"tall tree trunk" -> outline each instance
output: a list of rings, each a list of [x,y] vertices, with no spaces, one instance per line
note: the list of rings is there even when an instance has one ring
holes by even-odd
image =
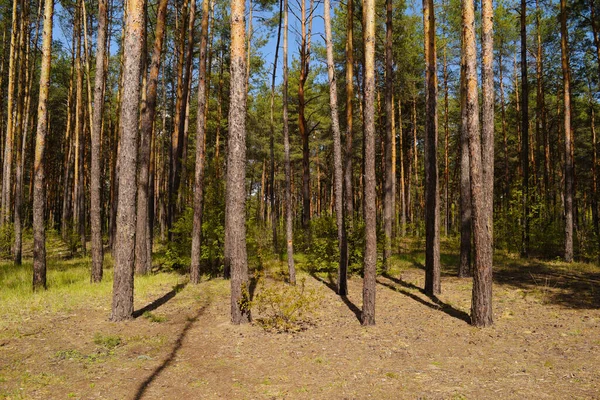
[[[346,295],[347,291],[347,243],[346,238],[343,205],[343,172],[342,161],[341,138],[338,114],[337,91],[337,80],[335,74],[335,69],[333,51],[333,44],[331,28],[330,6],[330,0],[325,0],[324,5],[324,18],[326,37],[327,61],[329,84],[330,104],[333,138],[334,166],[334,186],[335,208],[340,256],[338,268],[338,275],[337,290],[339,295]]]
[[[405,183],[404,144],[404,137],[402,119],[402,107],[401,100],[399,97],[398,102],[398,114],[399,118],[398,120],[399,140],[400,162],[400,189],[401,207],[400,228],[400,232],[401,236],[406,236],[407,210],[407,200]]]
[[[392,39],[393,35],[392,14],[392,0],[386,0],[386,31],[385,54],[385,106],[386,122],[385,127],[384,174],[384,193],[383,216],[384,238],[384,249],[383,260],[385,269],[389,270],[392,251],[393,225],[395,212],[395,178],[392,161],[393,143],[393,138],[394,134],[392,124],[393,114],[393,64]]]
[[[200,276],[201,240],[202,236],[203,198],[204,193],[203,189],[205,154],[205,131],[206,109],[205,104],[207,100],[206,92],[207,88],[206,82],[208,30],[209,8],[209,0],[203,0],[201,31],[200,55],[198,95],[198,109],[196,133],[196,156],[194,182],[194,194],[193,209],[194,207],[192,238],[190,278],[191,282],[195,284],[199,283]]]
[[[2,182],[0,226],[4,225],[10,221],[10,200],[12,188],[12,164],[14,135],[15,89],[15,83],[17,70],[18,44],[18,36],[19,34],[17,12],[18,6],[18,0],[13,0],[13,4],[11,28],[11,36],[9,58],[8,81],[7,110],[7,123],[4,149]]]
[[[346,123],[344,181],[346,217],[349,226],[352,227],[352,223],[354,211],[353,202],[353,174],[352,166],[353,144],[353,100],[354,96],[353,77],[353,69],[354,65],[353,52],[353,15],[354,11],[353,0],[347,0],[346,41],[345,47],[346,61]]]
[[[435,296],[441,292],[440,245],[440,237],[439,227],[440,223],[439,202],[439,186],[437,156],[438,127],[437,114],[437,68],[435,19],[434,4],[433,0],[423,0],[424,35],[425,39],[426,90],[425,149],[425,176],[426,182],[425,186],[426,194],[425,218],[426,230],[426,255],[425,266],[426,270],[425,287],[425,292],[429,295]]]
[[[473,205],[473,224],[475,228],[475,263],[474,268],[471,313],[471,318],[473,326],[490,326],[493,322],[492,299],[493,230],[494,142],[494,90],[493,67],[493,9],[492,0],[482,0],[482,95],[481,168],[482,166],[481,187],[474,186],[479,183],[476,174],[471,173],[471,181]],[[470,141],[471,156],[477,147],[476,141]],[[471,157],[471,167],[478,162]],[[469,133],[471,138],[476,135],[477,131]]]
[[[561,39],[561,63],[563,75],[563,90],[565,149],[565,192],[564,196],[565,212],[565,247],[564,258],[566,262],[573,262],[573,227],[574,223],[573,219],[574,185],[574,173],[572,147],[573,136],[571,128],[571,107],[570,84],[569,50],[568,43],[566,0],[560,0],[560,7]]]
[[[51,61],[53,12],[54,4],[53,0],[46,0],[44,8],[44,18],[41,71],[38,104],[38,115],[34,162],[35,173],[34,177],[33,222],[34,239],[33,260],[33,286],[34,290],[46,288],[46,260],[45,237],[45,210],[46,206],[45,185],[45,167],[44,163],[45,149],[45,142],[48,129],[48,117],[47,106],[49,94]]]
[[[522,185],[523,199],[523,233],[521,253],[523,257],[527,257],[529,252],[529,182],[529,127],[528,102],[529,92],[527,74],[527,36],[526,23],[527,7],[526,0],[521,0],[521,77],[521,129],[522,147],[521,151],[523,175]]]
[[[94,86],[94,99],[93,122],[91,128],[91,205],[90,209],[91,227],[91,241],[92,265],[91,282],[101,282],[103,274],[103,251],[102,232],[101,209],[101,136],[103,114],[105,79],[105,71],[104,67],[106,55],[106,40],[108,33],[107,10],[107,0],[99,0],[98,5],[98,32],[96,56],[96,72]]]
[[[540,16],[541,12],[539,5],[539,0],[536,0],[536,26],[537,46],[536,69],[537,90],[536,99],[536,136],[538,140],[543,136],[544,162],[544,167],[543,178],[546,203],[547,205],[549,202],[549,195],[550,191],[549,184],[550,165],[549,150],[549,135],[547,131],[545,112],[545,107],[543,73],[543,56],[541,30]]]
[[[448,73],[447,50],[448,44],[444,44],[443,64],[444,108],[444,208],[445,206],[444,215],[444,227],[445,235],[448,236],[450,229],[450,216],[449,171],[449,102]]]
[[[122,132],[120,140],[119,159],[119,175],[117,223],[115,260],[112,309],[111,321],[120,321],[132,318],[133,313],[134,265],[136,214],[136,184],[137,148],[140,92],[141,58],[143,44],[145,15],[144,11],[145,5],[145,0],[128,0],[125,27],[123,72],[123,90],[120,123]]]
[[[508,209],[509,201],[510,183],[509,176],[509,163],[507,130],[506,109],[504,89],[503,74],[504,69],[503,58],[503,42],[501,38],[498,56],[499,86],[500,90],[500,98],[501,116],[503,147],[504,171],[504,205],[505,209]]]
[[[363,292],[362,324],[366,326],[375,324],[376,276],[377,246],[376,228],[376,187],[375,164],[375,33],[375,0],[363,0],[365,26],[364,33],[365,69],[364,73],[365,79],[364,97],[365,101],[364,115],[365,133],[365,175],[364,192],[365,236]]]
[[[293,218],[292,199],[290,154],[289,131],[288,106],[288,13],[288,0],[284,0],[284,16],[283,61],[283,92],[282,107],[284,150],[285,176],[285,206],[286,234],[288,269],[290,283],[295,283],[295,269],[293,255]]]
[[[226,255],[225,264],[230,266],[231,274],[231,313],[232,323],[238,324],[250,321],[250,310],[245,306],[248,299],[248,269],[246,247],[245,209],[246,131],[245,121],[246,117],[245,61],[245,27],[244,14],[245,4],[243,0],[231,0],[231,63],[230,74],[231,78],[227,162],[226,197],[225,229]]]
[[[460,89],[461,121],[460,128],[460,216],[461,221],[460,240],[460,257],[458,275],[460,277],[466,277],[470,276],[471,270],[472,235],[472,208],[470,182],[469,129],[469,123],[467,105],[466,64],[465,39],[464,32],[468,22],[466,19],[466,7],[463,6],[462,13],[462,39]]]
[[[156,113],[156,106],[158,82],[158,77],[161,65],[163,41],[164,42],[165,23],[168,0],[160,0],[158,6],[155,31],[155,35],[146,90],[146,99],[141,111],[141,122],[139,152],[137,199],[135,270],[138,274],[147,274],[151,269],[152,264],[151,251],[152,232],[149,228],[150,197],[149,192],[149,174],[151,151],[151,143],[153,139],[154,121]]]

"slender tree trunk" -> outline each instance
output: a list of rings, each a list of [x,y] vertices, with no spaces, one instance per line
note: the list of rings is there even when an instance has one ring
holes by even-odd
[[[284,15],[283,60],[283,95],[282,104],[283,108],[282,112],[283,124],[284,152],[285,174],[285,191],[286,233],[288,270],[290,283],[295,283],[295,269],[293,255],[293,213],[291,181],[290,149],[289,136],[288,101],[288,0],[284,0]]]
[[[105,62],[106,40],[108,32],[107,13],[107,0],[99,0],[98,5],[98,32],[96,56],[96,71],[94,87],[94,99],[93,122],[91,128],[91,205],[90,209],[91,227],[91,241],[92,265],[91,282],[101,282],[103,274],[103,251],[102,232],[101,209],[101,136],[104,99],[105,75],[105,71],[104,66]]]
[[[508,143],[507,132],[506,110],[504,89],[503,74],[504,68],[503,61],[503,43],[501,39],[500,48],[498,54],[498,63],[499,79],[500,97],[501,117],[503,145],[504,173],[504,203],[505,209],[508,209],[510,188],[509,173]]]
[[[333,44],[331,28],[330,6],[330,0],[325,0],[324,7],[324,18],[326,37],[327,61],[329,84],[330,104],[333,138],[334,166],[334,190],[336,219],[338,231],[338,243],[340,254],[340,258],[338,268],[338,275],[337,290],[339,295],[346,295],[347,291],[347,246],[344,217],[343,204],[343,176],[342,161],[341,138],[338,114],[337,91],[337,80],[335,74],[335,69],[333,51]]]
[[[33,261],[33,290],[46,289],[46,260],[45,237],[45,210],[46,206],[44,157],[45,153],[45,142],[48,129],[48,117],[47,106],[49,94],[51,61],[53,12],[54,4],[53,0],[45,0],[44,15],[42,57],[38,105],[38,115],[34,162],[34,203],[33,224],[34,238]]]
[[[527,74],[527,36],[526,23],[527,7],[526,0],[521,0],[521,85],[522,89],[521,98],[521,129],[522,147],[521,152],[523,168],[523,178],[522,182],[523,200],[523,236],[521,253],[523,257],[528,257],[529,249],[529,155],[529,126],[528,103],[529,92]]]
[[[346,123],[345,152],[344,181],[346,217],[348,225],[351,229],[354,211],[353,200],[353,171],[352,166],[353,144],[353,100],[354,96],[353,77],[353,68],[354,64],[353,53],[353,15],[354,11],[353,0],[347,0],[347,9],[346,32],[347,33],[345,49],[346,59]]]
[[[404,152],[404,137],[402,119],[402,108],[401,101],[402,100],[398,99],[398,114],[399,118],[398,122],[399,136],[400,166],[400,189],[401,207],[400,230],[401,236],[406,236],[407,211],[407,200],[405,183]]]
[[[449,100],[448,79],[447,44],[445,44],[444,47],[443,63],[444,109],[444,204],[445,210],[444,225],[445,235],[448,236],[450,229],[450,209],[449,186]]]
[[[269,195],[271,214],[272,235],[274,252],[279,254],[278,247],[277,233],[278,219],[278,214],[275,209],[275,161],[274,146],[275,138],[274,108],[275,90],[277,65],[283,18],[283,0],[279,0],[280,5],[279,14],[279,19],[278,32],[274,59],[273,64],[273,69],[271,85],[270,112],[270,160]]]
[[[375,325],[376,276],[377,245],[376,228],[376,207],[375,146],[375,25],[375,0],[363,0],[365,22],[364,37],[365,59],[365,86],[364,90],[365,106],[364,113],[365,135],[365,180],[364,187],[365,231],[364,269],[363,294],[362,325]]]
[[[151,143],[153,139],[154,121],[156,113],[156,106],[158,82],[158,77],[161,65],[163,41],[164,42],[165,23],[168,0],[161,0],[158,5],[155,33],[155,40],[153,46],[147,83],[145,103],[142,104],[139,152],[137,199],[135,270],[137,274],[147,274],[151,269],[152,265],[151,250],[147,249],[151,246],[152,233],[149,227],[150,198],[149,193],[149,175],[151,151]]]
[[[203,197],[204,193],[203,189],[205,154],[205,147],[206,109],[205,104],[207,100],[206,92],[207,88],[206,82],[207,78],[207,56],[209,5],[209,0],[203,0],[201,32],[200,57],[198,95],[198,109],[196,133],[196,156],[194,182],[194,198],[193,205],[194,211],[193,220],[192,243],[191,256],[190,279],[192,283],[197,284],[200,280],[200,268],[202,228],[203,206]]]
[[[569,50],[568,43],[566,0],[560,0],[560,7],[561,39],[561,63],[563,75],[563,90],[565,149],[565,192],[564,196],[565,212],[565,249],[564,258],[566,262],[573,262],[573,227],[574,223],[573,219],[574,185],[574,173],[572,147],[573,136],[571,128],[571,107],[570,84]]]
[[[434,4],[433,0],[423,0],[423,8],[425,47],[426,79],[426,105],[425,134],[425,177],[426,181],[425,190],[426,203],[425,212],[426,236],[426,259],[425,264],[426,268],[425,291],[428,295],[435,296],[441,292],[440,241],[439,227],[440,223],[439,202],[439,186],[437,156],[438,127],[437,114],[437,68],[435,19]]]
[[[383,216],[384,238],[384,249],[383,260],[385,269],[389,270],[392,251],[393,228],[395,204],[395,175],[392,167],[393,137],[394,133],[392,124],[393,114],[393,67],[392,38],[393,34],[392,15],[392,0],[386,0],[386,31],[385,54],[385,106],[386,122],[385,127],[384,172],[384,193]]]
[[[143,44],[145,15],[144,11],[145,5],[145,0],[128,0],[125,28],[123,74],[123,91],[120,122],[122,133],[120,140],[119,159],[119,180],[116,243],[114,275],[112,313],[111,321],[120,321],[132,318],[133,313],[134,265],[136,214],[135,210],[136,202],[136,182],[137,148],[139,112],[141,63],[141,56]]]
[[[246,131],[245,121],[246,115],[245,66],[245,28],[244,13],[245,5],[243,0],[231,0],[231,78],[227,164],[225,228],[226,265],[230,265],[231,275],[231,316],[233,325],[250,321],[250,310],[244,305],[248,300],[248,269],[246,247],[245,209]]]

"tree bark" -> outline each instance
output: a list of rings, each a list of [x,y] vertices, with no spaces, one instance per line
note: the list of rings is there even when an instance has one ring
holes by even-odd
[[[426,255],[425,266],[426,270],[425,285],[425,293],[429,295],[434,296],[441,293],[440,246],[439,227],[440,223],[439,202],[439,186],[437,156],[438,127],[437,114],[437,76],[435,16],[433,0],[423,0],[423,10],[425,46],[426,80],[425,158],[425,177],[426,181],[425,190],[426,203],[425,210],[426,238]]]
[[[34,177],[33,222],[34,239],[33,260],[33,290],[46,289],[46,260],[45,237],[45,210],[46,206],[45,185],[45,142],[48,129],[48,117],[47,106],[49,94],[52,44],[53,12],[54,4],[53,0],[45,0],[44,15],[42,55],[38,104],[38,115],[34,162],[35,173]]]
[[[333,137],[334,167],[334,186],[335,208],[338,238],[338,243],[340,255],[338,270],[337,292],[341,295],[346,295],[347,291],[347,246],[343,206],[343,175],[341,141],[338,112],[337,91],[337,80],[335,74],[332,33],[331,31],[330,0],[325,0],[324,5],[324,18],[326,37],[327,59],[327,64],[329,84],[330,104]]]
[[[376,223],[376,188],[375,165],[375,34],[375,0],[363,0],[365,25],[364,36],[365,62],[365,85],[364,92],[365,104],[364,113],[365,135],[365,168],[364,191],[365,237],[363,295],[363,303],[361,323],[366,326],[375,324],[376,276],[377,244]]]
[[[385,131],[384,168],[383,220],[384,236],[384,251],[383,255],[384,269],[389,270],[392,251],[393,228],[395,205],[395,177],[393,173],[392,163],[393,141],[393,128],[392,124],[393,114],[393,68],[392,37],[393,33],[392,16],[392,0],[386,0],[386,28],[385,51],[385,112],[386,116]]]
[[[521,255],[528,258],[529,248],[529,177],[529,126],[528,103],[529,92],[527,72],[527,36],[526,23],[527,7],[526,0],[521,0],[521,77],[521,129],[522,147],[521,151],[523,175],[522,185],[523,197],[523,233]]]
[[[250,321],[250,311],[245,303],[249,300],[248,287],[248,270],[246,246],[245,208],[246,132],[245,120],[246,116],[245,65],[245,28],[244,13],[245,5],[243,0],[231,0],[231,61],[230,74],[231,78],[230,95],[229,126],[227,162],[225,226],[225,247],[227,248],[225,264],[230,265],[231,275],[231,318],[233,325]]]
[[[120,321],[132,318],[133,314],[134,265],[136,215],[136,184],[137,148],[139,111],[141,65],[141,56],[143,43],[145,14],[144,10],[145,0],[128,0],[125,28],[123,74],[124,79],[120,122],[122,132],[120,140],[119,159],[119,176],[116,243],[114,275],[112,312],[111,321]]]
[[[565,243],[564,258],[566,262],[573,262],[573,227],[574,223],[573,219],[574,173],[572,146],[573,136],[571,128],[571,107],[570,84],[569,50],[568,43],[566,0],[560,0],[560,7],[561,39],[561,63],[563,75],[563,90],[565,149],[565,191],[564,195],[565,213]]]
[[[205,131],[206,109],[205,104],[207,100],[206,92],[207,88],[206,82],[208,30],[209,6],[209,0],[203,0],[201,28],[201,35],[198,95],[198,109],[196,133],[196,156],[194,182],[194,192],[193,209],[194,207],[192,238],[191,258],[190,277],[190,281],[195,284],[199,283],[200,279],[200,267],[203,211],[203,197],[204,193],[203,189],[205,154]]]

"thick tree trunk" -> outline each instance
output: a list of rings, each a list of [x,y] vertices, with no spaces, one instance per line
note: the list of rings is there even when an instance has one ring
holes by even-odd
[[[136,274],[145,274],[149,272],[152,266],[151,249],[152,232],[149,228],[150,199],[149,192],[149,175],[151,151],[151,145],[153,138],[154,121],[156,113],[156,107],[158,79],[161,64],[165,27],[165,23],[168,0],[160,0],[158,7],[154,41],[147,84],[145,104],[142,104],[139,154],[137,200],[135,267]]]
[[[293,220],[292,199],[290,154],[289,131],[288,106],[288,13],[288,0],[284,0],[284,21],[283,66],[283,95],[282,104],[283,108],[282,112],[283,124],[284,153],[285,173],[285,197],[286,243],[289,279],[292,284],[296,282],[295,273],[295,268],[293,256]]]
[[[385,270],[389,270],[392,251],[393,228],[395,205],[395,178],[392,161],[393,143],[393,137],[394,133],[392,124],[393,114],[393,68],[392,37],[393,33],[392,16],[392,0],[386,0],[386,31],[385,54],[385,112],[386,116],[385,131],[384,168],[383,218],[384,238],[384,247],[383,260]]]
[[[423,0],[423,10],[425,46],[426,80],[426,108],[425,131],[425,194],[426,200],[425,213],[426,235],[426,255],[425,266],[426,270],[425,285],[425,293],[432,296],[441,293],[440,240],[439,224],[440,226],[439,186],[437,156],[438,127],[437,114],[437,76],[435,16],[433,0]]]
[[[375,325],[376,276],[377,245],[376,228],[376,188],[375,165],[375,34],[375,0],[363,0],[365,25],[364,36],[365,60],[365,86],[364,90],[365,106],[364,113],[365,135],[365,175],[364,192],[365,236],[363,292],[362,325]]]
[[[231,274],[231,318],[233,325],[250,321],[250,311],[247,307],[248,295],[248,270],[246,246],[245,210],[246,130],[245,122],[246,114],[245,67],[245,28],[244,13],[245,5],[243,0],[231,0],[231,65],[230,74],[231,78],[227,164],[225,228],[226,255],[225,264],[230,266]]]
[[[206,68],[207,62],[208,27],[209,9],[209,0],[203,0],[201,31],[200,55],[198,95],[198,109],[196,133],[196,156],[194,182],[194,194],[193,209],[194,207],[192,238],[191,258],[190,277],[190,281],[195,284],[199,283],[200,279],[200,268],[202,227],[203,207],[203,197],[204,193],[203,189],[205,154],[205,131],[206,109],[205,104],[207,100],[206,92],[207,88],[206,82],[207,78]]]
[[[48,117],[47,106],[49,94],[51,61],[53,12],[54,4],[53,0],[45,0],[44,15],[42,57],[38,105],[38,115],[34,162],[35,173],[34,177],[33,222],[34,239],[33,260],[33,290],[46,289],[46,259],[45,236],[45,208],[46,208],[44,159],[45,151],[45,142],[48,129]]]
[[[123,91],[120,122],[122,133],[120,140],[119,159],[119,175],[117,223],[115,258],[112,311],[111,321],[120,321],[132,318],[133,313],[134,265],[136,217],[136,184],[137,148],[139,111],[141,65],[141,56],[143,43],[145,14],[144,10],[145,0],[128,0],[125,28],[123,74]]]
[[[329,83],[330,105],[333,138],[334,166],[334,186],[335,208],[338,237],[338,243],[340,254],[338,269],[338,275],[337,290],[339,295],[346,295],[347,291],[347,246],[344,217],[343,204],[343,179],[341,139],[338,114],[337,91],[337,80],[335,74],[335,69],[333,51],[333,44],[331,28],[330,5],[330,0],[325,0],[324,5],[324,18],[326,37],[327,59],[327,63]]]
[[[570,83],[569,50],[568,41],[566,0],[560,0],[560,7],[561,39],[561,63],[563,75],[563,92],[565,148],[565,192],[564,196],[565,212],[565,245],[564,258],[566,262],[573,262],[573,230],[574,220],[573,216],[574,188],[574,173],[572,147],[573,137],[571,126],[571,106]]]

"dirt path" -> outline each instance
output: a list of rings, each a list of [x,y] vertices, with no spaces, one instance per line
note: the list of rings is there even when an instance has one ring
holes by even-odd
[[[313,327],[296,334],[268,333],[258,326],[233,326],[229,323],[228,282],[219,279],[183,288],[157,287],[151,298],[137,300],[136,306],[141,307],[156,299],[146,310],[153,313],[124,324],[107,322],[109,299],[105,308],[78,309],[68,313],[43,313],[35,320],[16,327],[14,336],[5,335],[0,345],[0,394],[6,398],[56,399],[263,399],[297,398],[304,399],[420,398],[448,399],[600,398],[600,312],[597,307],[569,306],[549,292],[568,291],[564,286],[529,287],[503,282],[495,285],[495,325],[488,329],[476,329],[467,324],[471,288],[468,280],[443,277],[443,295],[438,299],[429,299],[418,288],[422,286],[423,271],[411,268],[398,276],[378,278],[376,327],[361,328],[356,314],[360,308],[362,280],[354,278],[349,281],[350,297],[339,299],[328,286],[328,281],[308,277],[307,284],[322,292],[323,300]],[[577,275],[579,280],[593,278]]]

